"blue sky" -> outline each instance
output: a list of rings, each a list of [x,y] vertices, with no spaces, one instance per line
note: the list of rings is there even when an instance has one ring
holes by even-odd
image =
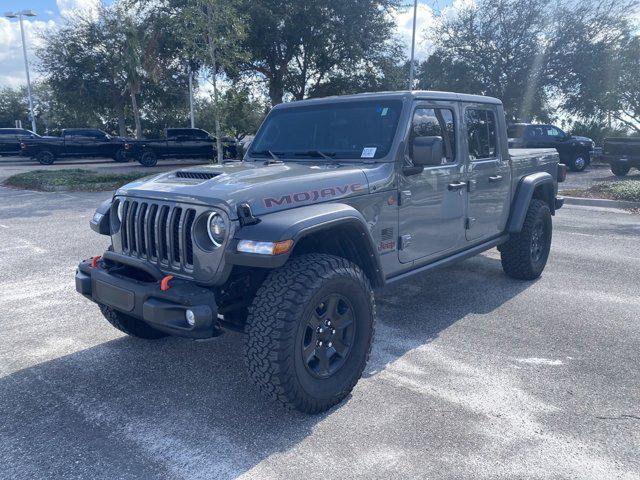
[[[33,18],[25,19],[25,31],[27,38],[27,45],[30,51],[40,40],[41,32],[54,27],[64,21],[65,16],[73,14],[74,10],[78,9],[92,11],[100,0],[1,0],[0,13],[17,10],[30,9],[35,10],[39,16]],[[1,16],[0,21],[0,88],[4,86],[18,86],[26,83],[21,48],[20,33],[17,20],[10,20]],[[434,21],[434,12],[441,12],[445,15],[449,12],[455,12],[457,6],[464,3],[474,2],[474,0],[419,0],[418,29],[422,30]],[[398,13],[395,17],[398,37],[408,46],[410,42],[412,19],[412,9]],[[429,46],[425,41],[417,45],[416,52],[418,58],[424,58],[428,54]],[[38,74],[33,65],[35,59],[32,53],[30,59],[32,77],[38,78]],[[104,4],[109,4],[113,0],[103,0]]]

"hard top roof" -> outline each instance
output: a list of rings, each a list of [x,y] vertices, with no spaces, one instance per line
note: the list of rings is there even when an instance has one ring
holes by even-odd
[[[463,94],[451,92],[431,91],[416,90],[414,91],[400,91],[378,92],[364,93],[349,95],[322,97],[279,104],[274,108],[286,108],[295,106],[347,101],[368,100],[386,100],[395,99],[402,100],[407,99],[418,100],[422,99],[427,100],[431,100],[460,101],[472,103],[481,103],[499,105],[503,104],[500,100],[492,97],[477,95]]]

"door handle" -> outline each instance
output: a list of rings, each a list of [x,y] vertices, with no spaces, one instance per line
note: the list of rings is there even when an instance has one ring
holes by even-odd
[[[457,182],[453,183],[450,183],[447,188],[448,188],[449,191],[455,191],[460,190],[466,187],[466,183],[464,182]]]
[[[492,183],[497,183],[501,181],[502,181],[503,177],[499,175],[495,175],[497,176],[490,176],[489,178],[489,182]]]

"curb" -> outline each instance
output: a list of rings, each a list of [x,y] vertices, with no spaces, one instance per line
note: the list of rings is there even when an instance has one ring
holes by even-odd
[[[574,205],[604,207],[615,208],[640,208],[640,202],[614,200],[595,198],[585,198],[564,196],[565,204]]]

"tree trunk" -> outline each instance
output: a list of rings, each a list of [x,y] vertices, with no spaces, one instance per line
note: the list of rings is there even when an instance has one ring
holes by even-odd
[[[142,131],[141,126],[140,113],[136,97],[136,89],[130,84],[129,88],[131,96],[132,109],[134,117],[135,125],[135,129],[136,139],[142,139]]]
[[[284,89],[282,76],[277,73],[270,79],[269,84],[269,94],[271,102],[272,107],[283,102]]]

